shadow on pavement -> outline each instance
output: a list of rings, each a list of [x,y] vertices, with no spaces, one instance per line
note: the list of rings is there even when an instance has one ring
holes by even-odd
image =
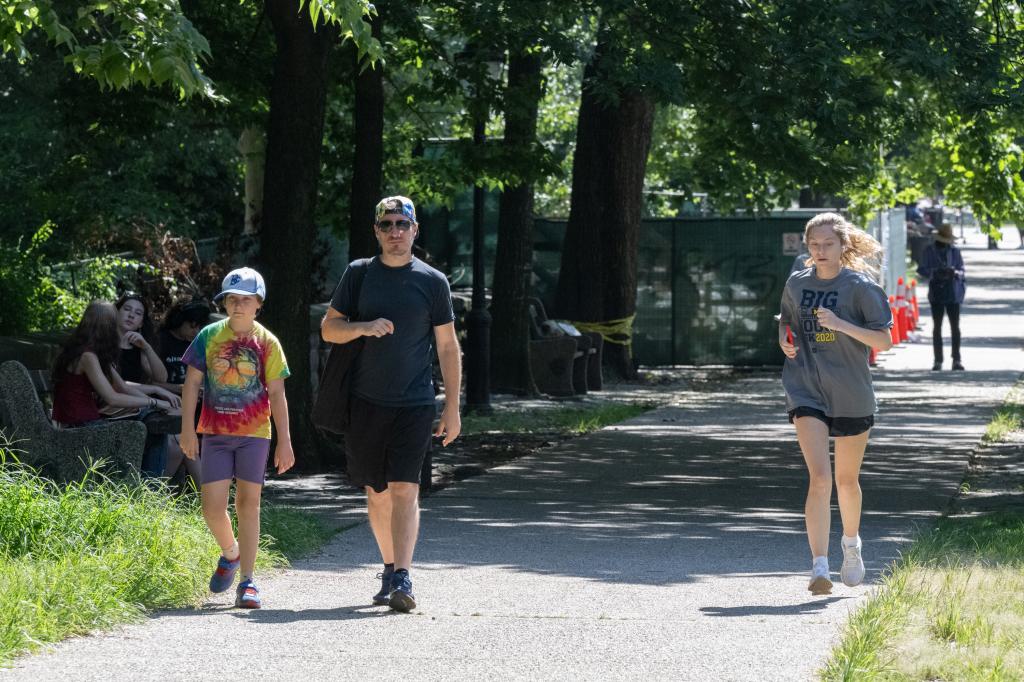
[[[810,566],[802,512],[808,476],[791,426],[787,421],[779,371],[752,372],[712,393],[681,392],[672,396],[676,404],[514,462],[441,492],[424,503],[423,530],[416,554],[416,563],[456,572],[490,566],[527,574],[559,576],[606,583],[664,586],[712,579],[749,580],[751,575],[804,574]],[[968,281],[974,296],[963,317],[968,324],[975,315],[1006,315],[1008,323],[986,330],[965,326],[965,349],[976,349],[980,370],[931,372],[929,335],[897,352],[895,365],[873,372],[880,408],[862,472],[863,506],[862,531],[870,581],[897,555],[901,546],[945,509],[961,482],[970,453],[1018,371],[990,361],[1002,359],[1016,367],[1020,364],[1012,352],[1022,346],[1014,320],[1024,298],[1007,294],[1006,282],[1019,286],[1018,256],[974,260],[985,275]],[[359,560],[373,556],[369,531],[346,540],[344,553],[350,560],[355,546],[367,545]],[[833,492],[832,560],[837,567],[840,521]],[[830,602],[820,600],[789,608],[817,609]],[[326,561],[310,570],[329,570],[337,565]],[[915,365],[921,360],[920,369],[896,369],[896,364]]]
[[[792,429],[787,420],[778,375],[767,372],[739,380],[724,393],[700,395],[694,402],[649,413],[626,423],[512,463],[429,498],[424,505],[423,534],[417,548],[417,564],[459,567],[502,566],[507,570],[612,583],[663,585],[696,582],[707,576],[739,577],[752,573],[804,574],[810,564],[802,516],[807,474]],[[869,447],[863,471],[865,556],[871,581],[919,526],[934,518],[956,491],[971,448],[995,406],[976,400],[1008,382],[1006,371],[957,373],[957,388],[951,391],[944,373],[881,371],[877,378],[878,393],[885,406]],[[838,564],[838,511],[833,512],[833,563]],[[352,542],[372,544],[368,533]],[[963,405],[967,394],[973,396],[969,409]]]
[[[834,596],[798,604],[778,605],[756,605],[729,607],[702,607],[698,610],[706,616],[719,617],[742,617],[762,615],[773,616],[782,616],[799,615],[818,612],[836,602],[851,598]]]
[[[290,623],[302,621],[340,621],[390,617],[397,615],[403,615],[384,607],[361,604],[355,606],[339,607],[323,609],[306,609],[296,610],[265,607],[258,610],[245,611],[240,609],[230,615],[249,622],[265,624],[275,624]]]

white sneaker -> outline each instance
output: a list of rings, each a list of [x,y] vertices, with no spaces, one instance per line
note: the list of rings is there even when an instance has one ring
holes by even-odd
[[[852,543],[848,544],[848,539],[844,536],[841,542],[844,558],[840,574],[842,582],[846,585],[851,587],[859,585],[863,581],[865,574],[865,567],[862,558],[862,542],[859,535],[854,538]]]
[[[811,579],[808,585],[808,590],[815,595],[823,595],[830,594],[832,589],[833,584],[830,578],[830,574],[827,557],[815,557],[812,567]]]

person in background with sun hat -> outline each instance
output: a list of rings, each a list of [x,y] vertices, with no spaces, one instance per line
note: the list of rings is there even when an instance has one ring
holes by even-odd
[[[964,264],[961,252],[954,244],[956,240],[951,223],[943,222],[935,237],[935,242],[924,250],[917,272],[921,277],[929,280],[928,297],[933,323],[933,343],[934,363],[932,369],[937,372],[943,368],[943,349],[942,326],[944,317],[948,316],[952,340],[952,370],[964,370],[961,357],[960,308],[965,297],[966,287]]]

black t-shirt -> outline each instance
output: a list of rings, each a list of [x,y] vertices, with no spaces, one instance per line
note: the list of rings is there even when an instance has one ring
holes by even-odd
[[[167,384],[184,384],[188,366],[181,362],[181,358],[191,342],[179,339],[166,330],[162,330],[159,335],[160,349],[160,355],[168,375]]]
[[[435,403],[431,369],[434,327],[454,322],[454,317],[449,285],[443,274],[415,257],[409,264],[397,268],[386,266],[377,258],[354,261],[344,273],[332,297],[331,307],[344,315],[366,322],[385,317],[394,324],[394,333],[380,338],[364,337],[365,345],[355,363],[352,388],[354,394],[368,402],[391,407],[430,405]],[[353,305],[353,267],[366,267],[357,305]]]
[[[149,377],[147,376],[142,363],[142,350],[134,346],[127,349],[121,349],[118,362],[118,372],[123,380],[138,383],[148,383]]]

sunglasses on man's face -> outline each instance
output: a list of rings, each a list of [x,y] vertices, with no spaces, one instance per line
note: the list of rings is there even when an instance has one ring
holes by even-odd
[[[411,229],[413,223],[409,220],[403,219],[393,221],[386,219],[377,222],[376,227],[381,231],[385,233],[389,233],[395,228],[403,232]]]

